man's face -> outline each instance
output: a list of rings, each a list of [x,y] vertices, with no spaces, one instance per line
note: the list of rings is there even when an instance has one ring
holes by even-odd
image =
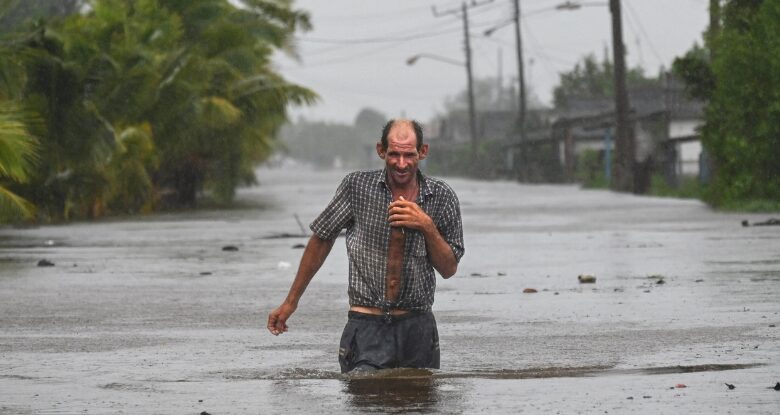
[[[417,147],[417,141],[415,133],[410,123],[398,121],[392,126],[388,134],[388,144],[387,149],[383,149],[381,143],[377,143],[377,151],[380,157],[385,160],[388,177],[391,186],[398,186],[403,187],[409,185],[415,180],[419,161],[427,157],[428,144],[424,144],[418,152]]]

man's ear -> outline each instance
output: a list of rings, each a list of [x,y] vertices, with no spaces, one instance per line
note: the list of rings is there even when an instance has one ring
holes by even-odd
[[[420,149],[418,156],[419,159],[421,160],[426,158],[428,154],[428,144],[423,144]]]
[[[386,159],[385,158],[386,151],[383,147],[381,143],[382,142],[377,142],[376,147],[376,149],[377,153],[382,160]]]

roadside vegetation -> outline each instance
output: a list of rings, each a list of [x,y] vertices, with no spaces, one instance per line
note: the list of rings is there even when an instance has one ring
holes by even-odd
[[[780,2],[774,1],[733,0],[725,2],[718,20],[723,27],[711,28],[705,42],[706,48],[694,47],[684,56],[675,61],[674,68],[686,81],[690,93],[707,101],[704,127],[701,132],[703,146],[712,158],[713,179],[701,191],[702,198],[715,207],[729,210],[780,211],[780,113]]]
[[[683,56],[676,59],[672,70],[685,81],[687,92],[693,97],[707,102],[701,133],[703,149],[709,157],[708,168],[712,174],[704,180],[694,176],[680,176],[672,187],[659,173],[653,174],[647,195],[701,199],[717,209],[729,211],[780,212],[780,102],[780,1],[763,1],[732,0],[723,2],[722,9],[714,10],[719,27],[711,28],[705,36],[704,46],[695,45]],[[555,89],[556,103],[565,102],[566,94],[604,96],[611,94],[610,67],[606,61],[600,66],[588,57],[570,72],[561,74],[561,85]],[[601,157],[596,151],[586,151],[577,159],[576,178],[585,188],[607,188]],[[629,82],[649,82],[636,71],[629,75]]]
[[[0,223],[25,217],[43,222],[148,212],[166,208],[194,207],[203,194],[221,203],[230,202],[238,185],[254,182],[253,166],[267,159],[278,145],[274,136],[287,119],[287,106],[314,103],[316,93],[291,83],[270,68],[271,55],[276,49],[294,53],[291,40],[294,32],[311,28],[307,14],[289,7],[289,2],[243,0],[241,8],[226,0],[106,0],[49,2],[45,0],[15,1],[0,2],[0,97]]]

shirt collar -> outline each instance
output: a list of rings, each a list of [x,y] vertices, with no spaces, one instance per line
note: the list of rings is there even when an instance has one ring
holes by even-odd
[[[417,178],[419,187],[419,191],[421,196],[427,196],[433,194],[432,190],[428,184],[426,177],[418,167],[417,172]],[[385,188],[390,189],[386,182],[386,177],[387,173],[386,168],[381,169],[381,174],[379,178],[379,183],[385,187]]]

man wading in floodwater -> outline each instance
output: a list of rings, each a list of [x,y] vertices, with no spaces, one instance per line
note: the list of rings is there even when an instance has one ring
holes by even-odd
[[[428,145],[423,143],[422,127],[416,121],[392,120],[383,127],[381,140],[376,146],[379,157],[385,161],[385,169],[350,173],[344,178],[331,202],[310,226],[313,234],[305,249],[295,278],[285,301],[268,316],[268,329],[275,336],[287,331],[287,320],[293,314],[308,284],[325,260],[342,229],[346,228],[346,243],[349,260],[349,310],[347,323],[340,342],[339,359],[342,373],[358,370],[370,370],[402,367],[413,368],[439,368],[440,358],[437,327],[431,308],[434,302],[435,280],[434,267],[445,279],[454,275],[464,251],[459,202],[453,190],[443,181],[424,176],[418,169],[418,163],[427,156]]]

